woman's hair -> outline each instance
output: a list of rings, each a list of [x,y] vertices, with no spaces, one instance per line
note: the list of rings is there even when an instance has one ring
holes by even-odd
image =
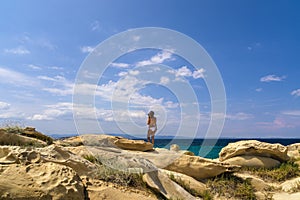
[[[151,110],[148,114],[148,116],[153,117],[154,116],[154,112],[152,111]]]

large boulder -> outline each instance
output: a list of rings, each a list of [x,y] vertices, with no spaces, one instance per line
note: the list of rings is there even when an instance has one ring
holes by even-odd
[[[120,138],[113,143],[118,147],[122,149],[128,150],[143,151],[148,151],[153,150],[153,144],[149,142],[145,142],[144,140],[133,140],[122,138]]]
[[[288,161],[289,159],[289,155],[288,157],[287,152],[288,148],[280,144],[272,144],[255,140],[246,140],[237,142],[233,143],[229,143],[226,147],[223,148],[219,154],[219,160],[222,161],[238,156],[258,156],[272,158],[281,162]]]
[[[225,172],[229,172],[237,170],[239,167],[225,163],[221,163],[210,159],[202,158],[198,156],[194,156],[182,155],[181,156],[174,160],[175,161],[163,169],[165,169],[185,174],[194,178],[198,180],[214,177]]]
[[[13,164],[2,167],[0,177],[0,199],[20,199],[28,200],[26,199],[37,200],[46,200],[50,199],[57,200],[80,200],[85,199],[84,188],[79,176],[76,173],[76,172],[69,167],[63,165],[52,163],[39,163],[37,164],[22,165],[20,164]]]
[[[162,172],[168,175],[171,179],[172,181],[174,178],[175,182],[176,182],[180,184],[181,183],[184,185],[188,186],[190,190],[191,190],[195,193],[199,195],[203,194],[204,192],[208,190],[208,189],[205,184],[191,177],[184,174],[172,171],[161,169]]]
[[[298,191],[300,188],[300,177],[295,178],[290,180],[288,180],[284,182],[280,185],[282,191],[287,192],[291,192]]]
[[[195,198],[180,186],[176,183],[171,180],[168,176],[159,170],[155,171],[149,172],[143,175],[143,181],[150,187],[163,195],[168,199],[177,199],[194,200]]]
[[[242,155],[243,156],[238,156],[230,158],[224,161],[224,163],[227,163],[232,165],[236,165],[244,167],[263,168],[273,168],[279,166],[281,163],[279,161],[272,158],[258,156],[254,156]]]

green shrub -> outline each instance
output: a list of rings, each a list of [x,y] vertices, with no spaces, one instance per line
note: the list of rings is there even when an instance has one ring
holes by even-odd
[[[242,200],[255,200],[256,198],[254,189],[251,184],[249,180],[244,180],[231,174],[232,173],[225,173],[223,174],[218,176],[214,178],[207,181],[207,185],[210,189],[213,194],[219,196],[220,198],[220,196],[228,198],[232,198],[233,197]]]
[[[142,174],[140,173],[131,173],[126,171],[122,171],[115,169],[108,167],[110,166],[103,165],[99,165],[98,172],[96,176],[96,178],[107,182],[111,182],[122,186],[128,186],[140,188],[146,188],[146,186],[142,179]]]
[[[254,169],[256,168],[244,168],[248,171],[253,174],[257,175],[263,179],[265,180],[274,181],[279,181],[279,182],[283,181],[296,177],[300,175],[299,165],[293,162],[286,162],[284,163],[283,163],[278,167],[270,169],[262,168]]]

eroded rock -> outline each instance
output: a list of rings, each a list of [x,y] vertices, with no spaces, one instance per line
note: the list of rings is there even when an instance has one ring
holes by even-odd
[[[223,148],[219,154],[219,160],[222,161],[238,156],[258,156],[272,158],[277,160],[281,162],[287,161],[289,160],[289,156],[287,154],[287,147],[284,146],[280,144],[273,144],[262,142],[255,140],[247,140],[243,141],[239,141],[234,143],[230,143],[225,147]]]

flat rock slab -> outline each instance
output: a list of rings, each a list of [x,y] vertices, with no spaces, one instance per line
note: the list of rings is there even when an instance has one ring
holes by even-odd
[[[236,165],[244,167],[263,168],[271,168],[279,166],[281,164],[279,161],[272,158],[257,156],[249,156],[243,155],[245,156],[238,156],[230,158],[224,161],[224,163],[227,163],[232,165]]]
[[[226,160],[233,157],[245,155],[252,156],[257,156],[273,158],[282,162],[287,161],[289,160],[289,156],[287,154],[288,148],[280,144],[273,144],[262,142],[255,140],[242,140],[244,141],[239,141],[234,143],[230,143],[225,147],[223,148],[219,154],[219,160],[222,161]]]
[[[198,156],[193,156],[183,155],[179,157],[173,162],[173,163],[164,168],[165,169],[185,174],[194,178],[198,180],[214,177],[225,172],[230,172],[235,171],[240,168],[237,166],[219,162],[211,160],[211,159],[202,158]]]
[[[180,186],[174,182],[165,174],[159,170],[155,171],[149,172],[143,175],[143,180],[147,185],[163,195],[168,199],[179,199],[192,200],[197,199],[194,197],[185,190]]]

